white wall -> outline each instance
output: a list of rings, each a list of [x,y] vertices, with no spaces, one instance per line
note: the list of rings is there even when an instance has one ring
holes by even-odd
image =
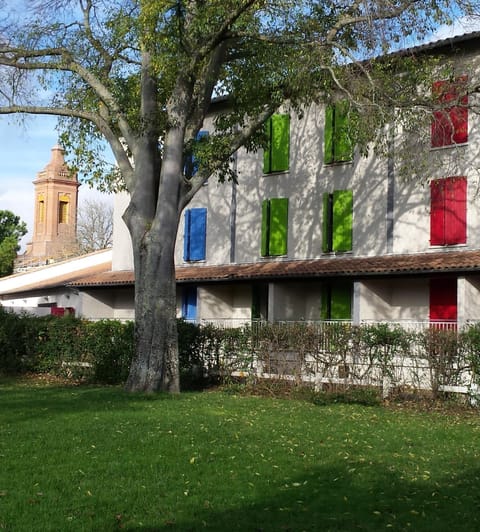
[[[251,320],[251,290],[250,285],[205,285],[198,288],[198,298],[197,319],[214,320],[222,319],[247,320]]]
[[[122,218],[122,216],[129,203],[129,196],[127,192],[120,192],[115,195],[114,202],[114,220],[113,243],[112,270],[116,271],[125,270],[133,270],[133,255],[131,239],[129,232]]]
[[[359,304],[360,320],[391,320],[395,321],[406,320],[420,321],[429,319],[429,279],[404,278],[400,279],[368,280],[360,283],[359,298]]]
[[[273,283],[269,286],[273,297],[273,306],[271,319],[282,321],[307,320],[319,320],[321,317],[321,283],[316,281],[309,281],[305,282],[295,282]]]

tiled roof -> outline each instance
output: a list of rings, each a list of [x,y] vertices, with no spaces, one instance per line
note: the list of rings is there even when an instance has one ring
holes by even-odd
[[[0,295],[6,296],[15,294],[47,289],[61,287],[68,285],[74,282],[81,282],[85,279],[100,276],[111,271],[111,261],[78,270],[74,269],[70,272],[59,275],[40,281],[28,284],[22,285],[13,289],[0,292]]]
[[[373,276],[476,272],[480,273],[480,250],[470,251],[463,250],[451,251],[446,250],[437,252],[403,255],[390,255],[371,257],[334,256],[320,259],[300,260],[266,260],[261,262],[230,265],[208,266],[194,265],[177,267],[176,272],[177,283],[193,282],[213,282],[251,280],[269,280],[279,278],[289,279],[354,276],[358,277]],[[81,287],[134,285],[134,276],[132,271],[111,271],[70,282],[71,286]]]

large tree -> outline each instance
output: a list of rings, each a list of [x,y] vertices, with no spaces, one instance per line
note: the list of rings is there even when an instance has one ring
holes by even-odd
[[[20,239],[27,233],[27,226],[20,218],[10,211],[6,210],[0,210],[0,277],[10,275],[13,271],[14,263],[17,253],[20,248],[19,243]]]
[[[411,33],[420,40],[437,26],[474,9],[476,2],[441,0],[356,0],[350,1],[290,0],[30,0],[31,10],[11,15],[0,29],[0,113],[53,114],[63,118],[64,140],[78,158],[78,165],[95,181],[103,171],[93,151],[97,140],[104,137],[112,149],[121,177],[110,174],[110,179],[129,190],[130,204],[123,216],[133,242],[135,281],[136,354],[127,384],[128,390],[179,390],[174,254],[175,241],[181,212],[213,173],[221,179],[235,178],[230,165],[231,156],[242,146],[253,150],[265,143],[262,124],[282,104],[298,111],[311,101],[327,102],[340,96],[349,100],[356,117],[355,139],[362,149],[375,140],[375,133],[400,109],[415,106],[418,85],[425,81],[428,69],[410,54],[384,55],[411,42]],[[195,140],[215,97],[224,99],[215,123],[215,131],[207,139]],[[194,153],[199,164],[196,173],[186,163]],[[427,104],[418,100],[418,109]]]

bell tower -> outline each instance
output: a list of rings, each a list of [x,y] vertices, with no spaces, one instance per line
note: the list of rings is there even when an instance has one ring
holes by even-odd
[[[26,254],[29,258],[49,261],[75,254],[77,247],[76,234],[78,189],[80,185],[77,178],[77,174],[71,171],[66,164],[64,158],[64,150],[60,145],[56,145],[52,148],[50,161],[43,170],[38,173],[36,178],[33,182],[35,188],[34,193],[34,224],[32,241],[27,245]]]

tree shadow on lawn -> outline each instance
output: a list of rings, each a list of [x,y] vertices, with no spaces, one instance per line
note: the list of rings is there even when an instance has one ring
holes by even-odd
[[[130,411],[139,408],[147,401],[177,400],[182,396],[174,396],[167,394],[156,394],[152,395],[127,393],[119,386],[93,386],[84,385],[63,387],[51,386],[28,387],[18,386],[0,386],[0,414],[5,422],[12,422],[27,421],[31,419],[51,418],[56,415],[65,415],[106,411],[119,411],[123,410]]]
[[[216,512],[213,501],[210,505],[208,493],[201,494],[205,502],[197,508],[188,510],[195,515],[195,519],[184,519],[179,515],[160,524],[152,523],[139,527],[128,527],[128,521],[121,526],[122,530],[133,532],[197,531],[201,530],[224,531],[232,530],[255,531],[341,531],[361,530],[366,531],[390,530],[435,531],[435,532],[460,530],[466,532],[480,530],[480,469],[472,467],[457,471],[448,477],[436,480],[413,478],[406,480],[403,476],[384,469],[382,464],[362,465],[353,471],[347,466],[318,468],[283,485],[279,485],[268,491],[268,495],[251,491],[250,497],[246,489],[245,504]]]

